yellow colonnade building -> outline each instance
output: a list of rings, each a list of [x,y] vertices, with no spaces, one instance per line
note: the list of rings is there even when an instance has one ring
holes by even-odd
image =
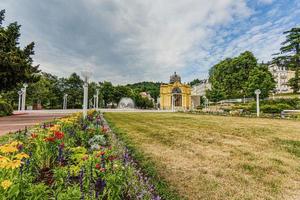
[[[181,83],[181,77],[175,73],[170,77],[170,81],[169,84],[162,84],[160,87],[160,108],[164,110],[187,110],[191,109],[191,88],[189,85]]]

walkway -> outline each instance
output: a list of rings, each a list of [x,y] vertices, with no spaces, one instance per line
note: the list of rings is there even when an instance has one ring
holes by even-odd
[[[33,126],[44,121],[51,120],[55,118],[62,117],[66,115],[67,114],[61,113],[19,113],[21,114],[16,114],[11,116],[5,117],[0,117],[0,135],[3,135],[7,133],[16,131],[24,128],[27,127]]]

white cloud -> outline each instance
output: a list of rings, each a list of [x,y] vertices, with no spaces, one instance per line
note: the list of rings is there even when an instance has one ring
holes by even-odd
[[[35,61],[41,64],[42,69],[62,75],[66,75],[74,71],[79,71],[83,66],[90,65],[94,66],[94,79],[99,81],[104,79],[119,83],[147,80],[166,81],[174,70],[183,72],[187,70],[188,64],[198,62],[207,54],[206,50],[210,47],[217,27],[228,24],[234,20],[249,16],[252,12],[247,6],[245,0],[163,0],[145,0],[141,1],[131,0],[122,1],[118,0],[105,0],[99,1],[93,0],[77,1],[55,1],[43,2],[36,0],[20,2],[6,1],[8,14],[13,13],[13,18],[21,23],[24,35],[21,37],[26,41],[33,40],[37,42]]]

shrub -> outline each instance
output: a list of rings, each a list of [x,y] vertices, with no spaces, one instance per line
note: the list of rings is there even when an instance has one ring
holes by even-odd
[[[5,102],[0,100],[0,117],[3,116],[7,116],[12,114],[13,113],[13,109],[11,105]]]
[[[279,113],[283,110],[287,110],[292,109],[294,108],[290,105],[282,103],[280,103],[271,105],[270,104],[262,105],[261,108],[260,108],[263,113]]]

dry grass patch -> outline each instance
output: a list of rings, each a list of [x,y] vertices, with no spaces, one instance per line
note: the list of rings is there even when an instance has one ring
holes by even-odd
[[[106,118],[126,133],[133,144],[154,162],[160,175],[185,198],[190,199],[300,199],[300,123],[295,121],[263,119],[255,119],[231,117],[193,115],[179,113],[105,113]]]

